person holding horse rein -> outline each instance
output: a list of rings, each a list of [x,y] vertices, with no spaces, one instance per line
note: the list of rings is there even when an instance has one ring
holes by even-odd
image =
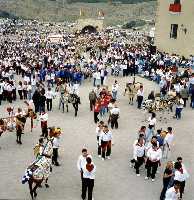
[[[32,133],[33,125],[33,119],[36,119],[37,117],[36,113],[33,111],[33,101],[30,100],[29,102],[25,101],[24,102],[27,106],[27,117],[30,117],[31,123],[31,131]]]
[[[72,104],[75,110],[75,117],[77,117],[78,107],[79,109],[79,104],[81,104],[80,99],[80,97],[76,94],[72,94]]]
[[[23,134],[24,124],[22,121],[23,121],[23,117],[20,115],[19,114],[16,118],[16,137],[17,137],[16,141],[18,144],[22,144],[21,139],[21,135]]]

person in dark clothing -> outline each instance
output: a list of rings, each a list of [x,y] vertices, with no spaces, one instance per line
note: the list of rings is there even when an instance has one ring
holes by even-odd
[[[39,112],[39,108],[40,98],[40,94],[38,90],[35,90],[35,91],[32,98],[35,108],[35,113]]]
[[[174,162],[171,161],[167,162],[167,165],[164,172],[163,179],[163,188],[160,196],[160,200],[164,200],[165,199],[165,195],[168,188],[170,182],[173,176],[173,163]]]
[[[90,111],[92,111],[95,105],[96,99],[97,97],[95,92],[94,91],[93,89],[89,94],[90,107]]]
[[[154,91],[150,91],[152,92],[148,95],[148,100],[150,100],[154,101],[155,99]]]
[[[22,132],[23,130],[23,126],[18,122],[16,125],[16,134],[17,138],[16,141],[18,144],[22,144],[21,139]]]
[[[80,97],[78,95],[74,94],[72,94],[72,104],[75,110],[75,117],[77,117],[78,107],[79,109],[79,104],[81,104],[80,99]]]
[[[44,95],[44,93],[41,93],[39,101],[39,112],[42,113],[40,112],[45,112],[45,108],[46,98]]]

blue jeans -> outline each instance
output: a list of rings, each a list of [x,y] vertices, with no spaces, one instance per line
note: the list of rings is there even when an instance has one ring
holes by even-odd
[[[149,142],[150,141],[152,137],[154,132],[153,128],[149,128],[147,129],[146,138],[146,142]]]
[[[112,98],[116,100],[117,98],[117,91],[112,91]]]
[[[176,110],[175,115],[177,119],[181,119],[181,116],[182,108],[176,108]]]
[[[105,106],[102,106],[100,110],[100,115],[103,116],[105,115],[105,110],[106,112]]]

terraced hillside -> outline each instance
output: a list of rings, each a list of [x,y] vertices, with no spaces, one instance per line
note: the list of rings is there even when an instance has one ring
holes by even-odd
[[[93,3],[84,3],[79,1],[91,1],[89,0],[0,0],[0,12],[5,12],[13,16],[17,16],[28,19],[37,19],[47,21],[65,21],[63,20],[73,21],[79,17],[80,7],[84,10],[85,17],[96,17],[99,9],[104,11],[105,15],[105,21],[107,25],[122,24],[131,20],[138,19],[145,19],[149,20],[154,18],[155,14],[156,5],[156,1],[150,1],[141,3],[132,4],[126,4],[126,0],[124,4],[120,1],[112,4],[108,3],[109,0],[105,2]],[[143,0],[136,0],[138,2]],[[101,1],[106,1],[104,0],[98,0]],[[134,2],[135,0],[131,0],[135,3]]]

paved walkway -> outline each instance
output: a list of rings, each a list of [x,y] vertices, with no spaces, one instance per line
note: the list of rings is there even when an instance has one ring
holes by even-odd
[[[140,177],[136,177],[135,172],[129,166],[129,160],[132,156],[132,146],[133,142],[136,138],[136,133],[140,126],[147,123],[141,123],[144,118],[143,111],[137,110],[136,105],[132,106],[128,105],[127,97],[122,95],[125,84],[129,78],[117,78],[120,83],[120,91],[118,104],[121,110],[121,116],[119,120],[119,128],[117,131],[113,130],[114,138],[114,145],[112,149],[112,159],[103,162],[97,156],[97,147],[95,131],[96,126],[93,121],[93,113],[89,111],[88,93],[92,89],[91,84],[87,81],[80,87],[81,103],[77,119],[75,118],[72,106],[69,113],[62,113],[58,111],[57,102],[54,105],[54,111],[49,113],[49,126],[58,126],[62,128],[63,134],[61,138],[60,159],[61,167],[53,167],[53,172],[49,179],[50,186],[49,190],[44,187],[38,190],[38,195],[37,200],[49,199],[50,200],[80,200],[80,192],[81,186],[79,173],[76,167],[77,158],[80,154],[81,150],[84,146],[88,148],[94,159],[97,169],[94,192],[95,200],[158,200],[162,185],[162,175],[163,169],[160,168],[155,182],[148,181],[144,181],[145,171],[143,170]],[[0,184],[0,199],[30,199],[28,185],[21,185],[21,178],[24,173],[25,169],[31,162],[33,158],[33,146],[37,143],[40,133],[40,125],[31,133],[28,124],[22,139],[24,144],[20,146],[16,144],[16,138],[15,133],[5,133],[0,139],[0,175],[1,179]],[[175,135],[175,144],[172,149],[171,160],[175,160],[177,156],[182,156],[190,174],[190,179],[187,181],[184,200],[194,200],[194,194],[193,190],[194,186],[193,171],[194,173],[194,133],[194,125],[193,121],[194,117],[194,111],[187,107],[183,112],[183,119],[179,121],[175,120],[170,116],[167,123],[157,122],[157,128],[166,128],[171,125],[174,129]],[[157,89],[155,83],[137,77],[137,81],[144,83],[146,94],[152,89]],[[6,105],[0,106],[0,117],[6,116]],[[109,78],[108,82],[110,86],[115,78]],[[15,108],[19,105],[24,105],[20,102],[16,102]]]

